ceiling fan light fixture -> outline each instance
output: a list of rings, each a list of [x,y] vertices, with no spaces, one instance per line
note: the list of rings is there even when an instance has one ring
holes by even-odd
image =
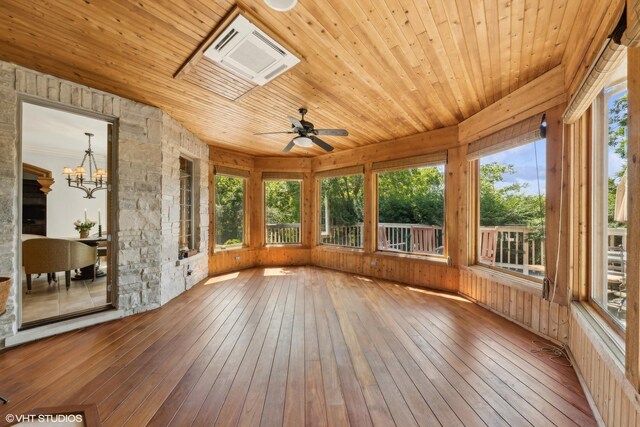
[[[264,0],[267,5],[271,8],[277,11],[281,12],[285,12],[291,10],[297,4],[297,0]]]
[[[301,136],[299,137],[298,137],[293,140],[296,145],[302,147],[308,148],[313,146],[313,143],[311,139],[307,137]]]

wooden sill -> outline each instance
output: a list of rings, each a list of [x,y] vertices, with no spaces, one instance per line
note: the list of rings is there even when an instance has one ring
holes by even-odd
[[[305,245],[298,243],[293,243],[289,244],[266,244],[261,248],[264,249],[299,249],[303,250],[310,249],[309,245]]]
[[[373,253],[373,256],[380,257],[384,257],[404,259],[428,263],[442,264],[448,266],[450,265],[450,258],[446,256],[430,255],[419,255],[408,253],[399,252],[381,251],[377,251]]]
[[[589,303],[583,302],[573,302],[571,308],[575,312],[578,319],[582,324],[582,328],[589,339],[603,357],[610,358],[619,369],[624,377],[625,355],[625,343],[612,326],[608,324],[594,308]]]
[[[364,254],[365,252],[363,248],[358,248],[345,246],[333,245],[329,245],[324,244],[320,245],[316,245],[315,249],[327,251],[346,252],[353,253],[357,253]]]
[[[221,254],[227,252],[232,252],[236,251],[241,252],[248,251],[254,249],[249,246],[245,245],[241,245],[243,246],[237,246],[221,249],[223,248],[214,248],[214,252],[213,250],[214,255],[217,254]]]
[[[474,274],[483,278],[491,280],[503,285],[530,293],[537,296],[542,297],[542,283],[535,279],[531,279],[515,275],[492,268],[479,265],[474,265],[470,266],[459,266],[460,269]]]

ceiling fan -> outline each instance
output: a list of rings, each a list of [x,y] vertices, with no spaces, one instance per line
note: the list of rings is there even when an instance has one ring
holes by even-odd
[[[287,134],[298,134],[285,147],[282,151],[289,152],[295,145],[306,148],[311,147],[315,144],[328,152],[333,150],[333,147],[321,139],[317,137],[318,135],[337,136],[348,136],[348,131],[343,129],[315,129],[313,123],[306,121],[305,116],[307,109],[301,107],[298,111],[302,116],[300,120],[290,116],[288,117],[292,127],[290,131],[284,132],[275,132],[257,133],[254,135]]]

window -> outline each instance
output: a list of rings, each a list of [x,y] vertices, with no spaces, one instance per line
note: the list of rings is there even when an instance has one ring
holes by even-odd
[[[244,242],[245,223],[245,186],[246,178],[238,176],[222,174],[217,171],[215,177],[215,245],[216,249],[224,249],[243,246]]]
[[[265,206],[266,236],[265,244],[297,244],[301,242],[301,181],[297,180],[264,180]]]
[[[626,323],[626,256],[627,241],[626,224],[627,220],[626,197],[627,122],[628,118],[626,75],[627,64],[624,60],[609,78],[604,89],[595,100],[593,106],[593,133],[592,220],[592,277],[591,298],[601,307],[623,328]]]
[[[349,175],[325,177],[319,180],[320,192],[320,230],[319,243],[326,245],[334,245],[363,248],[364,189],[364,176],[360,174]]]
[[[477,259],[478,263],[542,279],[545,273],[546,164],[546,140],[540,137],[541,117],[534,117],[506,131],[503,135],[511,134],[518,135],[497,145],[499,151],[491,150],[479,156],[478,191],[479,228],[477,235]],[[500,141],[502,135],[497,135],[492,139]]]
[[[443,227],[444,223],[444,193],[445,183],[444,164],[381,172],[377,175],[378,212],[377,246],[379,250],[388,251],[395,251],[420,254],[433,254],[442,255],[444,251]]]
[[[180,171],[180,197],[179,202],[180,212],[179,235],[179,254],[183,254],[194,248],[194,235],[193,206],[193,162],[185,158],[179,157]]]

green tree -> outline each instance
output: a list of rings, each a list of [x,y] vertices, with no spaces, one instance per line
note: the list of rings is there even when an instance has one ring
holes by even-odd
[[[301,186],[300,181],[265,181],[265,198],[266,218],[267,224],[285,224],[300,223],[300,192]]]
[[[514,165],[503,165],[495,162],[480,165],[480,222],[482,226],[524,225],[541,227],[544,221],[545,211],[545,203],[544,196],[526,195],[524,191],[526,184],[513,183],[508,185],[496,185],[505,181],[505,175],[514,175],[516,171]]]
[[[228,244],[241,243],[243,239],[244,205],[244,178],[221,175],[215,175],[215,239],[216,245],[224,245]]]
[[[379,223],[404,223],[436,225],[442,226],[444,222],[444,174],[442,169],[438,167],[426,167],[379,173],[378,178],[378,197]]]
[[[363,175],[351,175],[321,179],[321,192],[322,208],[328,201],[329,211],[329,221],[330,225],[354,225],[362,222],[364,217],[364,179]],[[322,217],[323,224],[326,220],[323,208],[322,212],[323,218]]]

